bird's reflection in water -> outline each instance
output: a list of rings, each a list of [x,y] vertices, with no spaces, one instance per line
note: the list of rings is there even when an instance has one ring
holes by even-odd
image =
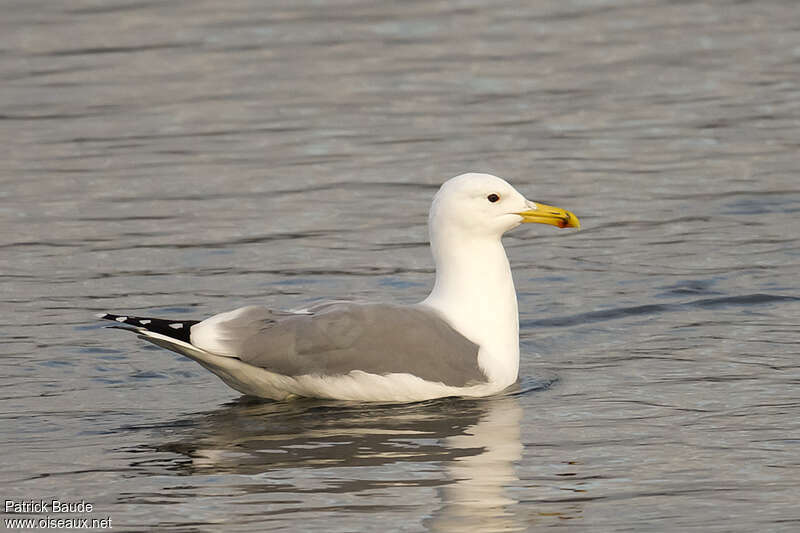
[[[340,495],[341,510],[347,510],[347,495],[354,495],[363,503],[427,507],[425,526],[436,531],[495,530],[519,530],[510,507],[515,502],[505,489],[518,482],[513,463],[521,458],[520,425],[523,412],[516,395],[480,399],[443,399],[411,404],[375,405],[303,400],[294,402],[264,403],[243,398],[214,411],[156,429],[155,440],[163,443],[146,446],[150,451],[178,453],[180,458],[158,465],[181,475],[234,474],[238,484],[244,475],[249,482],[236,485],[237,492],[266,494],[285,493],[303,494],[307,510],[313,499],[323,493]],[[375,492],[391,491],[390,497],[375,499]],[[438,493],[440,501],[430,499]]]
[[[510,507],[517,502],[507,492],[507,486],[519,483],[513,464],[522,457],[521,429],[522,409],[516,396],[488,399],[484,404],[485,412],[471,425],[462,432],[443,439],[443,446],[452,450],[473,450],[474,453],[460,455],[445,465],[445,472],[452,483],[441,488],[442,505],[427,525],[433,531],[513,531],[523,529]]]

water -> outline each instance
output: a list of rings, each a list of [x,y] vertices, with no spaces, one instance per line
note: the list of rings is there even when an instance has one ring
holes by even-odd
[[[796,531],[800,526],[799,263],[800,29],[795,1],[683,1],[407,2],[394,4],[363,2],[55,2],[7,1],[0,24],[0,296],[3,499],[90,501],[95,509],[76,518],[110,518],[116,531],[355,531],[382,528],[407,531],[527,531],[548,527],[577,531]],[[412,405],[248,402],[192,362],[95,323],[92,313],[109,310],[183,318],[202,317],[249,303],[291,308],[329,297],[416,302],[430,290],[432,269],[424,231],[429,200],[442,180],[471,169],[508,177],[526,196],[570,209],[582,217],[582,232],[525,226],[505,237],[520,298],[522,358],[519,393],[483,400],[448,399]]]

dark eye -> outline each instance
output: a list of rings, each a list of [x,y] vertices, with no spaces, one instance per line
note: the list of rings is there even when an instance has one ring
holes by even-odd
[[[498,201],[499,201],[500,198],[499,195],[493,193],[489,195],[488,194],[487,198],[490,202],[494,203]]]

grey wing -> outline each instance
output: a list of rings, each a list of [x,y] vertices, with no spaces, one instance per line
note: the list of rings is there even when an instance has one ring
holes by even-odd
[[[334,302],[311,307],[309,314],[284,314],[259,307],[245,308],[229,320],[216,323],[216,334],[227,339],[226,350],[246,363],[288,376],[309,375],[343,375],[355,370],[376,374],[409,373],[427,380],[457,387],[486,382],[486,377],[477,364],[478,346],[459,333],[433,310],[418,306]],[[195,329],[203,323],[193,326],[191,342],[195,343]]]

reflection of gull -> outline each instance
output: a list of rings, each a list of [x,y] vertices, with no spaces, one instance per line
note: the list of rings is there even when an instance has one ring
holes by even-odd
[[[527,221],[565,227],[579,227],[577,217],[566,210],[528,201],[508,183],[496,176],[470,173],[447,180],[435,196],[428,219],[431,247],[436,265],[436,280],[431,294],[421,303],[412,306],[334,302],[319,304],[302,313],[284,313],[257,306],[244,307],[200,321],[179,321],[106,314],[100,316],[157,344],[190,357],[220,377],[226,384],[248,395],[276,399],[295,396],[374,401],[414,401],[449,396],[487,396],[503,390],[518,379],[519,353],[517,300],[508,260],[500,238],[505,232]]]
[[[352,522],[370,508],[382,513],[398,513],[397,520],[418,520],[408,527],[452,531],[465,523],[486,525],[488,529],[469,527],[459,531],[513,529],[515,522],[513,499],[504,492],[508,486],[519,486],[513,463],[519,459],[521,406],[516,395],[485,399],[444,399],[406,405],[343,404],[339,402],[303,401],[287,403],[256,403],[240,401],[204,415],[166,423],[163,431],[145,427],[147,444],[132,449],[139,473],[163,479],[176,476],[176,483],[188,474],[197,479],[215,478],[215,495],[229,485],[235,494],[257,494],[258,513],[276,517],[307,517],[318,509],[321,517],[335,503],[336,517],[348,516],[348,530],[359,529]],[[195,510],[204,506],[202,483],[197,492],[188,492],[184,501]],[[218,495],[213,503],[209,508],[218,508]],[[239,508],[244,515],[254,511]]]
[[[520,439],[520,424],[522,416],[522,409],[516,397],[503,397],[487,402],[489,409],[481,419],[462,433],[447,438],[444,443],[449,449],[482,450],[480,453],[462,456],[447,464],[446,470],[453,483],[443,488],[443,506],[430,523],[430,528],[435,531],[514,531],[524,529],[507,507],[517,502],[506,493],[505,488],[519,482],[513,464],[521,458],[523,449]]]
[[[494,402],[474,400],[444,399],[412,404],[377,405],[309,400],[287,403],[261,403],[242,399],[221,409],[190,420],[174,421],[167,425],[172,436],[167,442],[156,446],[156,450],[176,453],[191,458],[191,462],[177,461],[175,466],[193,473],[229,472],[247,475],[285,470],[372,466],[411,462],[438,464],[481,452],[480,448],[448,447],[448,438],[463,434],[486,416]],[[186,428],[183,438],[173,439],[176,426]]]

